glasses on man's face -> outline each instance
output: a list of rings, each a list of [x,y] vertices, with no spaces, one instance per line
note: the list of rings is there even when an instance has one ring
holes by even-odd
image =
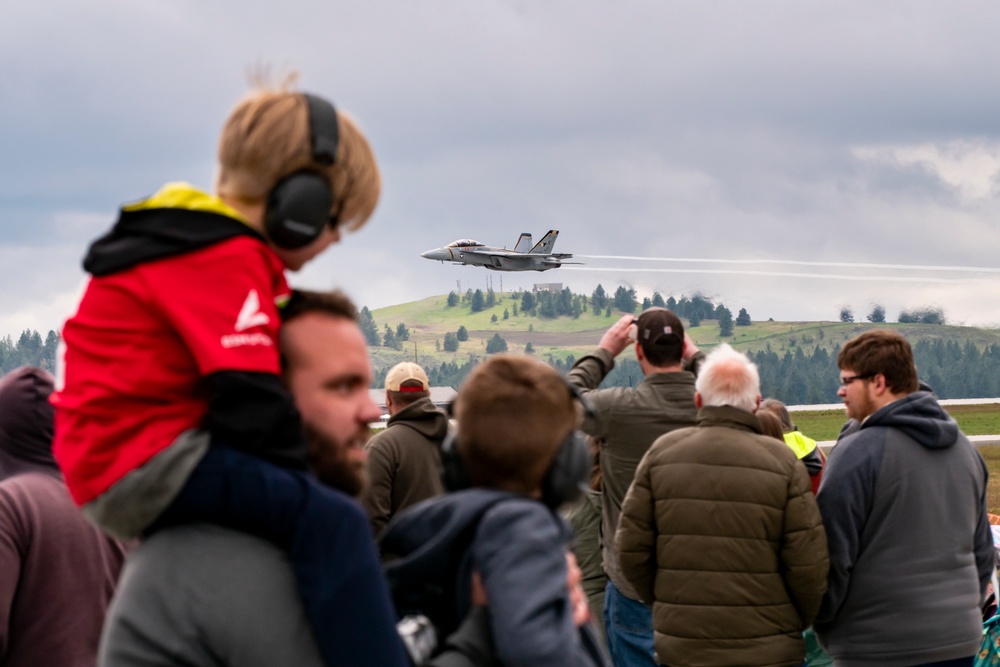
[[[866,374],[862,375],[845,376],[840,378],[840,384],[843,386],[847,386],[857,380],[865,380],[869,379],[874,376],[871,374]]]

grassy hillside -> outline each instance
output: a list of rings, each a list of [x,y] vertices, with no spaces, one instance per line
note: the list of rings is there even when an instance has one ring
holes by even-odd
[[[387,324],[394,329],[403,322],[411,333],[410,340],[404,343],[402,352],[383,347],[370,348],[376,368],[385,368],[401,360],[417,358],[421,363],[466,362],[472,355],[479,358],[485,357],[486,341],[498,333],[506,340],[510,351],[523,351],[527,343],[531,342],[537,356],[544,359],[550,354],[559,359],[568,354],[579,356],[594,348],[603,333],[622,313],[613,312],[610,318],[601,313],[583,312],[578,319],[566,316],[554,318],[530,316],[520,312],[521,293],[498,292],[496,305],[474,314],[466,302],[453,307],[447,306],[447,295],[432,296],[419,301],[378,309],[371,312],[381,333]],[[755,321],[750,326],[734,328],[734,335],[725,339],[720,338],[718,321],[705,319],[700,326],[687,329],[700,348],[709,349],[723,340],[743,351],[756,352],[768,346],[780,355],[799,347],[811,352],[818,345],[829,350],[870,328],[895,328],[912,341],[941,338],[964,345],[969,341],[981,348],[1000,341],[1000,331],[958,326],[884,323],[796,322]],[[457,352],[447,353],[438,348],[446,333],[455,331],[464,324],[469,333],[469,340],[460,344]]]

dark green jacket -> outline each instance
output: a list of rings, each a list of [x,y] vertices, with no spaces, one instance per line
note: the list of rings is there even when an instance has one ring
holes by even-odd
[[[429,398],[422,398],[398,412],[389,419],[387,428],[373,436],[366,446],[370,484],[362,500],[377,535],[395,514],[404,508],[444,492],[440,472],[440,446],[448,432],[448,418],[444,411],[434,405]]]

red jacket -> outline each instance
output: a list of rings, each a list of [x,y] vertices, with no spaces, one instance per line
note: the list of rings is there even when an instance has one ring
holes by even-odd
[[[277,343],[280,320],[277,304],[289,298],[282,263],[266,243],[220,200],[182,185],[169,185],[150,199],[125,208],[115,228],[91,247],[84,265],[93,275],[75,313],[64,325],[61,383],[52,399],[56,409],[56,433],[53,450],[74,500],[81,505],[95,498],[132,470],[143,465],[188,429],[208,428],[216,440],[245,449],[260,448],[266,457],[285,463],[304,461],[304,452],[295,405],[280,383]]]

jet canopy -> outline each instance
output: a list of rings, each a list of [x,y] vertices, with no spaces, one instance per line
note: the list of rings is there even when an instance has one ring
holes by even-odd
[[[483,246],[483,244],[471,239],[459,239],[449,244],[445,247],[465,248],[463,247],[479,247]]]

